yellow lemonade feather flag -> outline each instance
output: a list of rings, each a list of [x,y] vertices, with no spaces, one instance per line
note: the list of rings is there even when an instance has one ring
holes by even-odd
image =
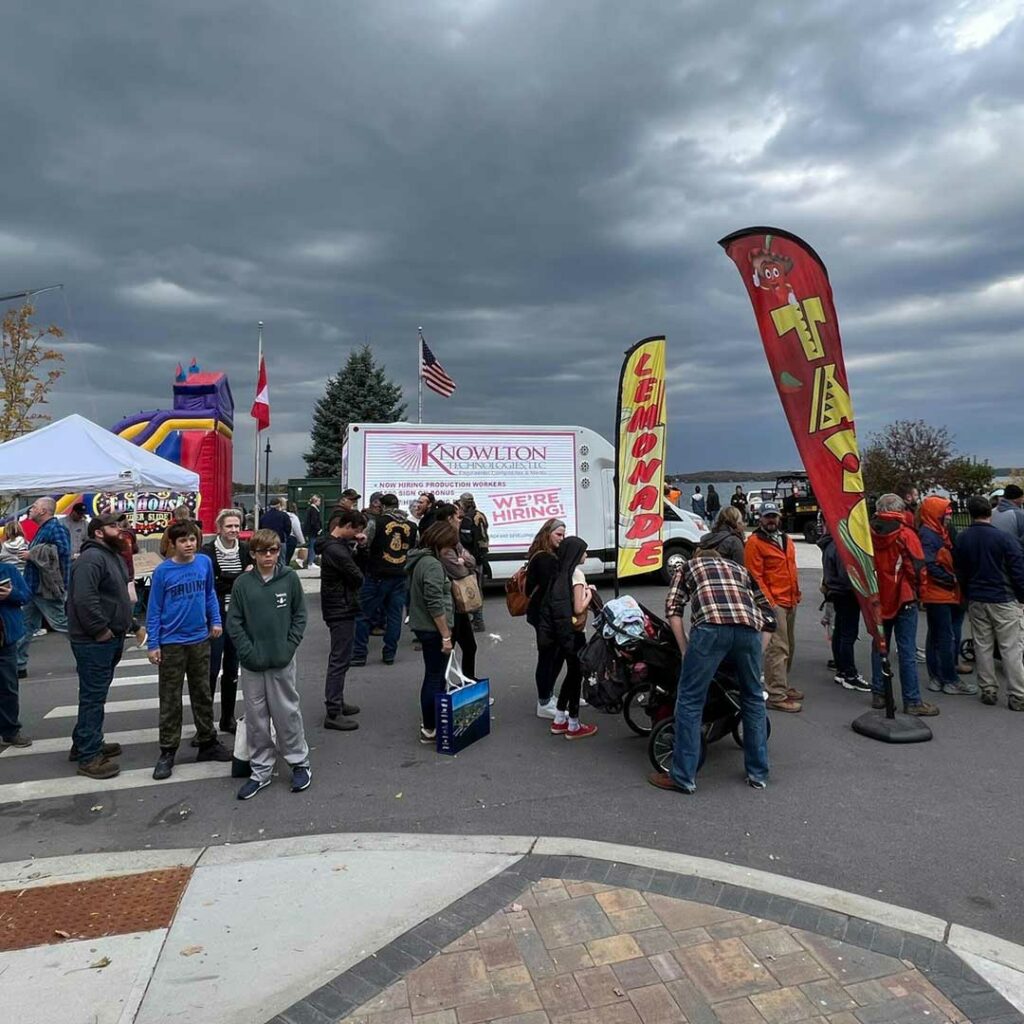
[[[650,337],[634,344],[626,353],[620,378],[618,407],[616,470],[617,542],[617,579],[647,573],[662,567],[664,507],[663,502],[666,434],[665,337]]]

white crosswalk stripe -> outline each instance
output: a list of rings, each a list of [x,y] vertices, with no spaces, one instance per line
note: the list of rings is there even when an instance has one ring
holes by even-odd
[[[158,684],[158,675],[154,674],[138,676],[115,677],[111,684],[111,688],[149,684]]]
[[[8,747],[0,751],[0,759],[39,754],[66,753],[71,747],[71,737],[55,737],[57,738],[36,739],[30,747]],[[157,743],[159,739],[159,730],[154,728],[116,732],[104,732],[104,742],[116,742],[124,746],[152,743]]]
[[[223,779],[231,772],[228,764],[216,762],[177,764],[170,779],[162,781],[152,780],[152,767],[124,771],[111,780],[97,781],[78,775],[0,785],[0,805],[56,797],[65,797],[93,793],[100,794],[104,792],[217,778]]]
[[[159,710],[159,697],[109,702],[105,705],[105,714],[108,716],[115,713],[154,710]],[[45,719],[68,718],[77,718],[78,706],[74,705],[62,705],[53,709],[44,716]],[[182,703],[184,707],[190,707],[190,700],[189,696],[183,696]],[[213,704],[220,704],[220,694],[218,693],[213,696]]]

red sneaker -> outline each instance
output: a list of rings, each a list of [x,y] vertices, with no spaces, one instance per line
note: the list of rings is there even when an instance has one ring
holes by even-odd
[[[550,728],[550,734],[560,735],[565,734],[568,730],[568,721],[559,723],[552,721]]]
[[[566,739],[573,740],[585,738],[593,735],[598,732],[598,726],[581,723],[575,731],[566,727],[565,734]]]

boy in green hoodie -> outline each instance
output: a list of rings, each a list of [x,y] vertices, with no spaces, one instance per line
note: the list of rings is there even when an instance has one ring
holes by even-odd
[[[242,574],[233,584],[227,617],[227,631],[237,650],[239,662],[248,673],[243,686],[246,731],[252,775],[236,793],[239,800],[249,800],[270,783],[277,755],[270,729],[273,720],[279,751],[292,768],[291,791],[304,791],[311,783],[311,772],[296,683],[295,653],[303,637],[307,616],[301,583],[294,571],[279,564],[280,538],[274,530],[260,529],[252,537],[249,548],[255,562],[255,571]]]

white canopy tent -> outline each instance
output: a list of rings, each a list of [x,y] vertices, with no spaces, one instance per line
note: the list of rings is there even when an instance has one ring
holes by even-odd
[[[120,493],[139,490],[199,491],[199,476],[118,436],[77,414],[72,414],[54,423],[0,445],[0,492],[28,494],[48,494],[90,492]]]

